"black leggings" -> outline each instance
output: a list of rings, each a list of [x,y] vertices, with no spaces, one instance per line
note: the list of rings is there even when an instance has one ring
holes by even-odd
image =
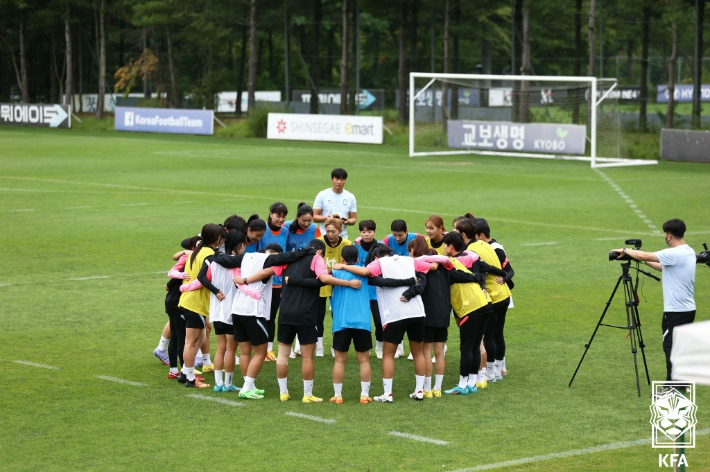
[[[171,336],[168,348],[169,363],[171,368],[177,368],[177,359],[179,358],[181,366],[184,366],[183,355],[186,333],[186,328],[185,321],[178,311],[173,311],[169,316],[169,320]]]
[[[383,342],[383,331],[379,309],[379,306],[377,300],[370,300],[370,307],[372,314],[373,319],[375,326],[375,337],[378,342]]]
[[[673,341],[673,332],[675,327],[693,322],[695,317],[696,311],[683,312],[664,312],[663,315],[662,322],[663,342],[662,344],[666,359],[667,375],[666,380],[670,381],[672,372],[671,354]]]
[[[328,297],[319,297],[318,303],[317,320],[317,337],[322,338],[324,335],[324,322],[327,309],[327,303]]]
[[[487,305],[471,313],[465,317],[463,323],[459,326],[460,330],[460,349],[461,353],[460,368],[460,376],[477,375],[481,361],[480,344],[487,324],[491,315],[492,311],[491,305]]]
[[[276,320],[276,316],[281,303],[281,299],[282,287],[274,288],[272,290],[271,308],[270,320],[266,322],[266,326],[268,334],[268,341],[273,343],[275,338]]]
[[[495,304],[491,305],[491,313],[486,325],[483,327],[485,336],[483,338],[483,343],[486,351],[488,362],[493,363],[497,354],[497,347],[495,333],[498,317],[498,313],[495,308]]]
[[[497,312],[497,321],[495,327],[495,345],[496,347],[495,360],[502,361],[505,357],[505,352],[506,348],[504,336],[504,330],[507,312],[510,302],[510,298],[506,298],[506,299],[493,305],[493,309]],[[490,320],[488,324],[492,324]]]

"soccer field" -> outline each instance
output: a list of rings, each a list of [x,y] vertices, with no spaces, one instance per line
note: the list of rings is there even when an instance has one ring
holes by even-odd
[[[0,355],[3,383],[0,389],[0,469],[5,470],[352,470],[356,471],[553,470],[658,470],[658,452],[650,447],[651,388],[644,383],[638,398],[627,332],[601,328],[571,389],[567,385],[621,270],[618,263],[607,262],[607,253],[628,238],[642,238],[645,251],[666,248],[660,228],[664,221],[677,216],[687,223],[686,240],[698,253],[709,236],[710,165],[683,163],[591,170],[588,163],[477,156],[409,158],[404,147],[367,146],[9,128],[0,127],[0,225],[3,277],[0,281]],[[407,397],[414,387],[413,364],[403,358],[396,360],[393,404],[359,404],[358,366],[352,351],[347,366],[342,405],[330,404],[332,357],[317,358],[314,394],[327,400],[321,404],[301,404],[300,358],[290,363],[289,384],[293,400],[280,403],[274,363],[266,363],[255,383],[267,393],[262,401],[239,400],[236,394],[189,390],[167,378],[168,369],[151,355],[167,317],[164,312],[166,274],[182,239],[197,233],[205,223],[221,223],[230,214],[267,216],[271,202],[285,201],[293,218],[298,201],[312,202],[319,190],[329,187],[332,168],[343,167],[349,172],[346,188],[358,198],[358,219],[375,219],[378,239],[388,234],[391,220],[405,218],[411,231],[423,232],[426,217],[440,213],[449,228],[453,218],[468,211],[489,220],[494,237],[503,243],[515,269],[514,308],[508,312],[506,330],[508,377],[474,394],[413,401]],[[651,380],[664,380],[666,371],[661,343],[662,291],[658,281],[643,280],[640,312]],[[696,280],[697,322],[710,319],[710,270],[699,265]],[[444,388],[451,388],[458,379],[458,329],[451,323]],[[685,451],[692,471],[710,465],[710,435],[698,434],[696,448]],[[710,424],[710,388],[697,387],[698,430],[704,433]],[[622,293],[615,298],[606,322],[625,324]],[[372,395],[382,394],[381,365],[372,352]],[[127,380],[121,384],[98,376]]]

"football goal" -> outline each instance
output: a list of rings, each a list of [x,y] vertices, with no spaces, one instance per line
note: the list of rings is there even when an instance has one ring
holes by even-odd
[[[600,79],[593,77],[525,76],[468,74],[416,73],[410,73],[409,96],[409,144],[410,156],[471,154],[589,161],[592,168],[621,166],[658,164],[657,160],[629,159],[625,144],[616,79]]]

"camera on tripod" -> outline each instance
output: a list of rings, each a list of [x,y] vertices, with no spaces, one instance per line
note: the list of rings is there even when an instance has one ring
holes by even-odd
[[[609,251],[609,261],[628,261],[632,260],[630,256],[614,251]],[[633,245],[636,250],[640,249],[642,246],[642,239],[627,239],[625,242],[626,245]],[[710,259],[710,253],[708,253],[708,259]]]
[[[704,251],[698,254],[696,254],[696,263],[699,264],[704,264],[708,265],[709,268],[710,266],[710,251],[706,243],[703,243]]]

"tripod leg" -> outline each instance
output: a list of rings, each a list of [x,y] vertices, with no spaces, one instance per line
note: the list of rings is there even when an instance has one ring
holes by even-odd
[[[639,345],[641,352],[648,384],[651,385],[650,377],[649,375],[647,363],[645,355],[645,344],[643,340],[643,334],[642,336],[640,317],[638,313],[638,308],[634,305],[634,312],[636,320],[636,324],[638,332]]]
[[[571,387],[571,386],[591,345],[598,330],[610,306],[617,290],[622,280],[623,275],[619,277],[619,278],[610,296],[595,328],[588,343],[585,344],[585,350],[570,381],[567,387]]]
[[[625,304],[627,319],[627,325],[629,328],[629,336],[631,347],[631,351],[633,355],[638,397],[641,397],[640,384],[637,356],[637,334],[636,330],[637,328],[635,314],[635,300],[633,290],[633,284],[631,280],[624,279]]]

